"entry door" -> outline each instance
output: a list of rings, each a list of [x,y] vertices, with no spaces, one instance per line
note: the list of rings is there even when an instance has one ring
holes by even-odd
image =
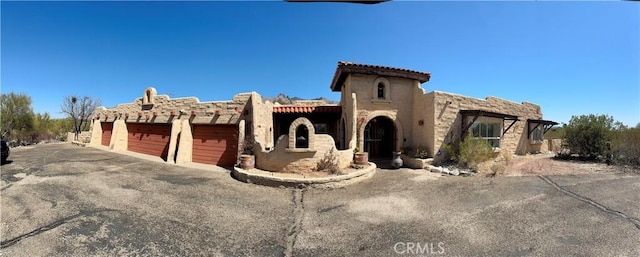
[[[395,138],[394,131],[395,129],[393,125],[392,121],[382,118],[374,118],[366,125],[364,133],[364,150],[369,153],[370,158],[389,158],[393,157],[394,146],[393,142]]]

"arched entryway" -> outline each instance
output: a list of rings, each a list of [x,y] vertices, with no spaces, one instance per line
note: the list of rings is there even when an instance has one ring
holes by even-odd
[[[364,138],[364,151],[369,153],[369,157],[373,159],[382,158],[392,158],[396,147],[396,129],[393,120],[384,116],[378,116],[371,119],[366,125],[364,129],[363,140]]]

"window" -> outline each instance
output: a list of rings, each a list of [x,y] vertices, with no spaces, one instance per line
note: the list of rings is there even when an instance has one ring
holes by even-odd
[[[313,124],[315,132],[315,133],[320,134],[318,133],[326,134],[328,133],[327,124],[325,123],[317,123]]]
[[[543,130],[541,126],[539,125],[535,127],[531,133],[530,138],[531,136],[532,141],[537,142],[541,142],[543,139]]]
[[[499,123],[493,123],[475,122],[471,127],[471,132],[474,137],[479,137],[484,139],[488,141],[492,147],[500,147],[500,133],[501,131]]]
[[[390,83],[387,79],[383,77],[378,77],[371,85],[371,98],[372,102],[383,103],[387,103],[391,101],[390,96],[391,98],[390,91]]]
[[[377,98],[380,99],[385,99],[385,86],[381,81],[377,86]]]
[[[304,125],[300,125],[296,128],[296,132],[295,147],[298,148],[308,148],[309,146],[309,133],[307,127]]]

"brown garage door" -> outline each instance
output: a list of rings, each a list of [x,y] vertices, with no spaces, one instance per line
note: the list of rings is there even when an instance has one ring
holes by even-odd
[[[161,157],[166,161],[168,152],[171,130],[171,126],[168,124],[151,124],[127,123],[128,135],[128,150],[130,151]]]
[[[194,125],[192,130],[193,140],[193,145],[192,160],[194,162],[224,166],[231,166],[236,163],[238,138],[238,130],[236,126],[218,125]]]
[[[112,122],[106,122],[100,124],[102,128],[102,133],[101,144],[105,146],[109,146],[111,137],[112,136],[113,124]]]

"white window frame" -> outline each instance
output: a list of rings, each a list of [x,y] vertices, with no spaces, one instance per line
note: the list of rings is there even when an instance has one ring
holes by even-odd
[[[503,124],[501,119],[487,118],[483,117],[479,117],[469,128],[468,132],[470,136],[475,137],[481,138],[489,142],[493,149],[500,149],[502,142],[502,129]],[[493,135],[488,135],[489,131],[489,127],[493,125],[494,127],[494,131]],[[478,134],[474,133],[474,128],[479,126],[480,128]],[[497,146],[493,144],[497,141]]]

